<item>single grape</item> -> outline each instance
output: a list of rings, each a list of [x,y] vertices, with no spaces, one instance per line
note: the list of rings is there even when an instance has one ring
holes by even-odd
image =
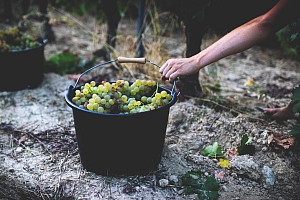
[[[122,95],[121,100],[122,98],[123,102],[129,101],[128,96],[129,95]]]
[[[90,84],[93,88],[96,84],[96,82],[95,81],[91,81]]]
[[[164,89],[162,92],[161,90],[161,95],[162,97],[166,97],[167,95],[167,93]]]
[[[85,97],[81,97],[80,100],[82,103],[86,102],[86,98]]]
[[[101,99],[100,103],[103,105],[107,104],[106,103],[106,100],[105,99]]]
[[[105,108],[109,108],[107,109],[111,108],[111,104],[108,102],[105,103]]]
[[[141,100],[143,103],[147,103],[147,97],[146,96],[142,96],[141,99]]]
[[[167,94],[166,97],[166,99],[170,101],[172,99],[172,95],[171,94]]]
[[[76,90],[75,93],[76,96],[78,96],[82,93],[81,92],[80,90]]]
[[[165,99],[163,99],[162,102],[163,105],[167,105],[169,102],[169,100]]]
[[[160,93],[156,93],[155,96],[156,99],[161,99],[161,97],[162,97]]]
[[[94,98],[96,103],[98,103],[98,105],[101,101],[101,98],[98,96]]]
[[[108,94],[104,96],[104,98],[107,102],[108,101],[111,99],[110,94],[109,96]]]
[[[80,98],[76,96],[72,98],[72,102],[75,102],[80,99]]]
[[[103,92],[106,93],[109,91],[107,87],[103,87]]]
[[[85,83],[84,87],[88,89],[92,86],[88,83]]]
[[[81,101],[80,100],[76,100],[75,103],[78,107],[79,106],[81,105]]]
[[[83,94],[85,94],[85,95],[89,93],[89,90],[86,88],[83,89]]]
[[[93,110],[98,110],[99,106],[99,104],[98,103],[94,103],[93,106]]]
[[[93,104],[89,104],[91,103],[87,104],[87,109],[89,110],[93,110]]]
[[[97,110],[99,113],[103,113],[104,112],[104,108],[100,106],[99,106]]]
[[[89,98],[89,104],[94,104],[95,103],[95,99],[91,98],[90,100]]]
[[[108,101],[110,105],[114,105],[115,101],[113,99],[109,99],[109,101]]]

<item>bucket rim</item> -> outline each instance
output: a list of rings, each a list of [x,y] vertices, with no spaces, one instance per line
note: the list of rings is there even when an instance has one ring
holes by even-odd
[[[36,47],[32,48],[24,49],[20,50],[4,51],[0,51],[0,54],[6,54],[17,53],[21,53],[31,51],[35,51],[33,50],[39,49],[45,47],[45,46],[48,42],[48,40],[46,39],[41,40],[43,41],[39,41],[40,45]]]
[[[159,110],[165,109],[167,107],[169,108],[175,104],[177,100],[177,95],[174,93],[173,95],[171,90],[165,87],[161,86],[159,86],[160,89],[167,90],[171,95],[172,93],[172,98],[170,102],[167,104],[156,109],[143,112],[133,113],[123,114],[119,114],[101,113],[81,108],[75,105],[68,97],[71,91],[75,89],[73,85],[69,85],[68,90],[65,95],[65,100],[69,107],[70,107],[73,109],[92,114],[105,116],[114,117],[118,116],[119,117],[134,116],[141,115],[149,113],[156,112]],[[76,87],[76,88],[77,89],[79,86]]]

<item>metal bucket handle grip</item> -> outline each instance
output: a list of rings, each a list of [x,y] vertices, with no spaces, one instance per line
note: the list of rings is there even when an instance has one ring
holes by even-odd
[[[153,61],[148,60],[145,58],[131,58],[123,57],[119,57],[116,59],[112,60],[102,63],[96,65],[90,68],[85,71],[78,77],[74,87],[75,89],[81,77],[88,72],[96,68],[113,62],[124,63],[133,63],[146,64],[144,63],[148,62],[159,68],[161,67],[155,63],[151,62]],[[176,92],[175,93],[176,84],[176,80],[174,80],[173,86],[171,92],[173,96]],[[175,95],[179,96],[180,94],[180,92]]]

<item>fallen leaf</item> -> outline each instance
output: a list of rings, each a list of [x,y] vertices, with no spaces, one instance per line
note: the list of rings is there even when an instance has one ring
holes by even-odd
[[[238,154],[237,148],[234,147],[229,151],[228,156],[229,160],[231,160],[239,155]]]
[[[215,179],[220,183],[224,183],[228,182],[228,178],[225,177],[225,173],[226,172],[222,171],[218,173],[216,170],[215,172],[214,176],[215,174]]]
[[[216,179],[220,179],[224,178],[224,173],[225,175],[224,171],[221,171],[219,174],[216,170],[215,173],[215,177]]]
[[[250,87],[254,85],[255,83],[254,79],[252,78],[248,78],[245,84],[245,86],[250,86]]]
[[[229,169],[229,167],[228,166],[230,161],[228,159],[224,159],[220,158],[219,160],[219,164],[221,167]]]
[[[21,137],[18,141],[19,144],[23,144],[27,138],[25,134],[24,136]]]
[[[293,137],[287,136],[283,136],[282,134],[274,132],[273,132],[269,134],[268,139],[268,144],[271,148],[275,150],[279,150],[283,148],[285,149],[289,149],[294,143],[294,141]]]

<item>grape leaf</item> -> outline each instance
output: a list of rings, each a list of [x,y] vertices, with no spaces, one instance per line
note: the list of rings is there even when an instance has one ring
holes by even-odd
[[[211,191],[218,191],[220,187],[220,186],[218,182],[214,177],[210,176],[209,175],[203,185],[202,189],[204,190]]]
[[[296,113],[300,111],[300,86],[296,86],[298,87],[294,88],[293,92],[291,93],[293,93],[292,98],[292,103],[298,102],[293,106],[293,112]]]
[[[291,130],[290,129],[289,135],[290,135],[295,138],[296,144],[295,142],[296,150],[297,148],[299,152],[300,150],[300,143],[299,145],[300,141],[300,126],[299,124],[295,124],[295,126],[294,124]]]
[[[300,137],[300,125],[299,124],[295,124],[295,126],[294,124],[291,130],[290,129],[289,135],[296,136]]]
[[[197,171],[190,171],[188,172],[184,175],[183,175],[181,179],[182,179],[182,184],[185,185],[192,186],[194,188],[200,188],[202,187],[202,183],[201,179],[202,175],[200,174],[203,173],[199,170]],[[186,190],[190,192],[191,192],[192,188],[187,188]]]
[[[243,155],[247,154],[252,155],[255,153],[255,149],[254,145],[248,145],[249,141],[250,143],[252,139],[253,138],[246,135],[243,135],[240,145],[237,147],[238,153],[239,155]]]
[[[216,191],[212,191],[200,190],[198,194],[198,198],[201,200],[213,200],[218,198],[218,192]]]
[[[202,178],[201,171],[199,170],[197,171],[190,171],[183,175],[181,179],[182,179],[182,183],[185,187],[184,191],[186,195],[187,194],[193,194],[191,193],[197,194],[199,199],[204,200],[214,200],[218,198],[218,192],[220,187],[219,183],[214,177],[210,176],[203,182],[201,178]]]
[[[212,145],[207,146],[203,151],[204,152],[202,152],[204,156],[207,156],[211,158],[223,157],[222,149],[221,146],[219,146],[217,142],[213,142],[215,143]]]
[[[298,100],[300,100],[300,86],[298,86],[294,88],[293,91],[292,101],[294,102]]]

